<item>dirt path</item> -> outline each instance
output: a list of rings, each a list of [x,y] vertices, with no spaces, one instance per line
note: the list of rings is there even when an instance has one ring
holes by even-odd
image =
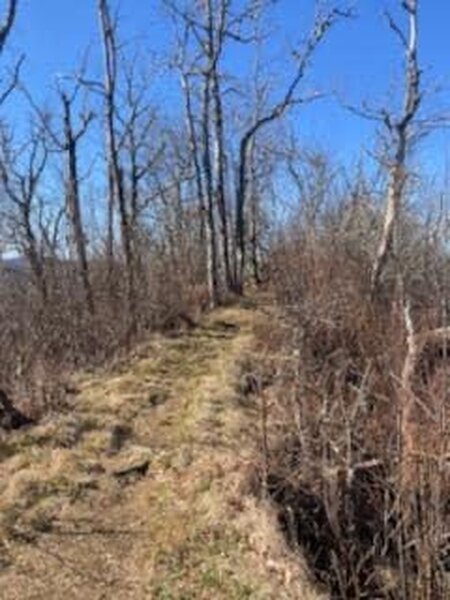
[[[31,430],[0,441],[0,599],[36,600],[165,599],[317,598],[300,569],[286,551],[269,508],[259,505],[248,492],[247,478],[254,460],[254,450],[258,432],[258,413],[254,401],[241,402],[238,390],[244,362],[254,349],[253,327],[264,316],[257,310],[229,308],[211,314],[201,326],[176,338],[156,337],[138,352],[136,357],[111,373],[79,379],[73,410]]]

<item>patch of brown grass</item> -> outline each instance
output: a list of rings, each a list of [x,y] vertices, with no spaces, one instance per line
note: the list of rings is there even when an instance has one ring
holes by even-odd
[[[112,371],[76,377],[77,395],[69,417],[60,417],[30,431],[14,434],[8,441],[11,451],[0,464],[0,506],[9,510],[9,526],[2,529],[6,541],[9,566],[0,572],[0,584],[6,599],[21,598],[87,598],[113,594],[115,599],[174,598],[262,599],[269,598],[320,598],[296,559],[291,559],[271,509],[254,501],[246,482],[254,464],[258,430],[255,407],[237,399],[243,365],[254,353],[254,327],[265,317],[256,310],[243,310],[235,305],[208,315],[199,326],[177,338],[157,336],[139,348],[128,365],[122,361]],[[126,469],[145,454],[149,471],[129,478],[118,478],[113,474]],[[114,431],[127,427],[127,438],[118,446],[113,443]],[[68,442],[74,428],[78,433]]]

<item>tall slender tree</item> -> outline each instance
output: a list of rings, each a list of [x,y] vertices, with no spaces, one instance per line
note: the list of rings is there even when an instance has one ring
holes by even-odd
[[[377,292],[385,268],[394,251],[394,243],[399,222],[403,194],[407,177],[407,155],[410,148],[415,125],[414,121],[422,103],[421,80],[421,72],[418,55],[419,35],[418,12],[419,0],[401,0],[400,4],[407,17],[407,32],[387,13],[388,22],[391,29],[400,41],[405,54],[405,82],[403,108],[400,115],[394,115],[385,110],[379,117],[387,130],[390,142],[388,161],[389,177],[383,229],[375,259],[372,267],[371,282],[372,293]]]
[[[94,116],[92,112],[88,112],[82,115],[80,127],[75,131],[73,120],[73,107],[76,91],[71,96],[65,90],[60,90],[59,94],[63,110],[63,139],[60,148],[64,152],[66,159],[65,187],[66,191],[66,205],[72,232],[72,239],[77,258],[78,272],[83,286],[87,308],[91,314],[95,313],[94,297],[89,275],[89,267],[86,246],[86,237],[84,231],[81,207],[78,160],[78,145]]]
[[[112,16],[108,0],[98,0],[98,14],[103,50],[104,78],[103,90],[104,104],[104,113],[106,137],[109,193],[109,221],[110,235],[113,236],[113,229],[112,218],[114,207],[117,204],[119,214],[122,245],[125,261],[125,267],[127,306],[130,323],[130,333],[134,332],[136,325],[136,301],[135,278],[131,225],[127,202],[124,178],[124,171],[121,162],[116,126],[117,119],[118,93],[118,55],[117,24]]]

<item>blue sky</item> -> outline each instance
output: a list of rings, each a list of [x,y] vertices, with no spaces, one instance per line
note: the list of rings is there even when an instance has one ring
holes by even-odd
[[[307,86],[328,92],[335,90],[348,102],[356,103],[363,99],[382,104],[398,97],[400,77],[397,42],[388,29],[382,15],[383,7],[395,10],[398,6],[398,0],[358,0],[358,18],[340,25],[334,30],[316,58],[314,73]],[[86,49],[90,46],[93,69],[98,63],[96,0],[21,0],[17,25],[11,38],[8,53],[1,58],[5,64],[10,56],[24,52],[27,56],[24,77],[32,93],[41,99],[50,97],[51,84],[56,75],[71,72],[79,63]],[[307,141],[332,152],[345,161],[357,159],[363,148],[369,148],[373,142],[373,126],[347,113],[332,99],[320,102],[298,113],[295,126],[298,133]],[[450,37],[447,32],[450,21],[450,2],[446,0],[422,0],[421,19],[421,54],[426,80],[443,85],[444,92],[430,102],[431,109],[450,106]],[[286,50],[295,44],[310,19],[313,5],[312,0],[280,0],[273,12],[272,30],[266,58],[275,76],[283,79],[289,72]],[[152,50],[163,56],[170,48],[170,32],[163,19],[158,0],[121,0],[122,37],[140,39]],[[431,170],[441,168],[450,152],[449,132],[440,132],[424,143],[422,157]],[[166,108],[175,105],[174,88],[162,80],[156,88],[158,100],[163,94]],[[239,72],[246,68],[247,54],[236,50],[229,58],[229,69]],[[20,103],[2,109],[16,120],[23,120]]]

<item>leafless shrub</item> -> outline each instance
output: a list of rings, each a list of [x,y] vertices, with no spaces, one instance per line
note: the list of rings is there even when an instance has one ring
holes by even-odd
[[[405,233],[399,244],[404,286],[386,272],[383,294],[374,300],[370,293],[373,220],[377,218],[376,204],[369,201],[359,202],[339,201],[317,221],[315,232],[308,231],[300,219],[280,236],[272,257],[273,282],[282,317],[260,334],[266,341],[266,351],[278,362],[277,375],[272,386],[268,412],[269,442],[263,442],[264,484],[280,509],[280,522],[293,546],[302,546],[316,575],[328,584],[335,598],[444,598],[449,594],[448,551],[450,480],[448,465],[448,415],[449,403],[447,319],[443,306],[449,293],[448,258],[445,248],[431,240],[429,225],[410,213],[401,224]],[[405,297],[410,299],[411,311],[405,321]]]

